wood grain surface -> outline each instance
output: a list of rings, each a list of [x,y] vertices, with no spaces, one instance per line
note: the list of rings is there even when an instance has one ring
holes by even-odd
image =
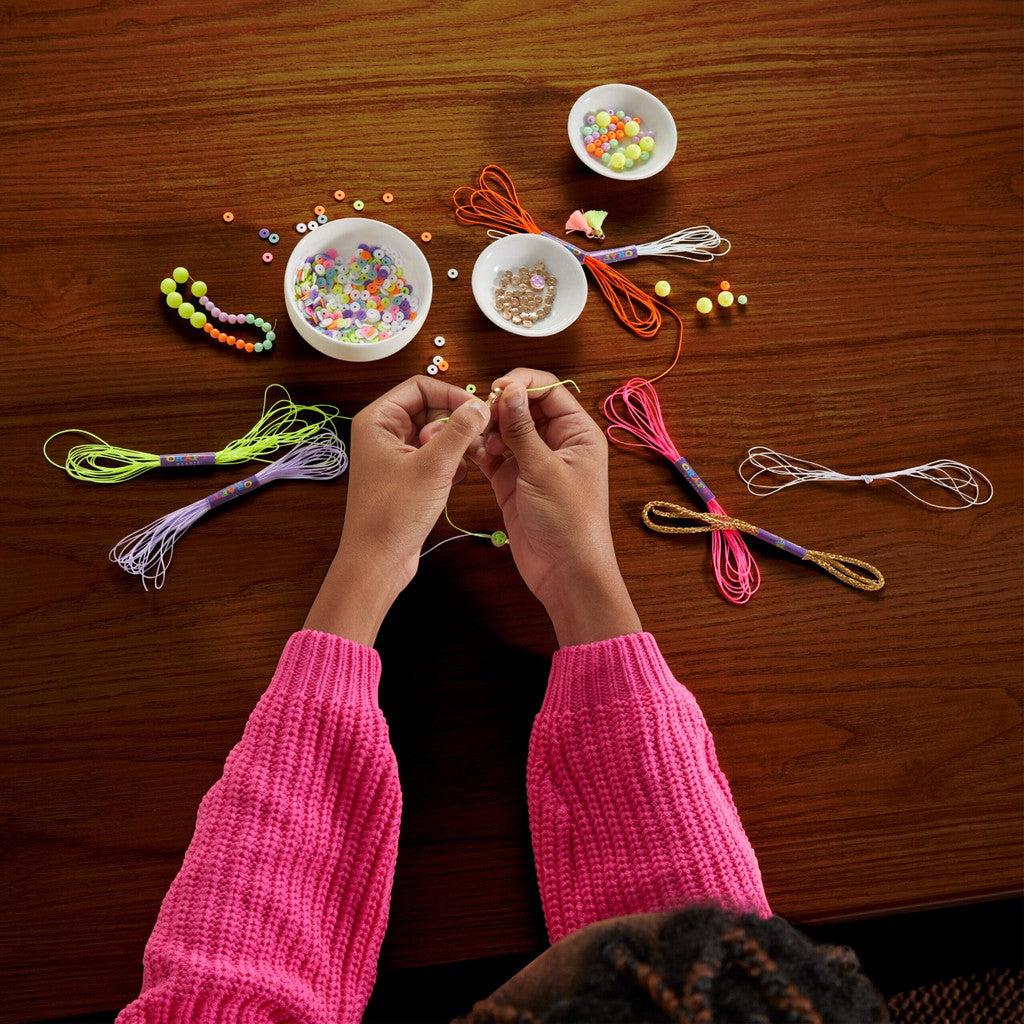
[[[165,590],[149,594],[105,559],[124,533],[245,473],[152,474],[118,488],[77,484],[42,462],[40,443],[53,430],[81,425],[114,442],[158,452],[216,448],[252,424],[265,384],[283,382],[301,399],[337,401],[348,414],[429,362],[435,332],[448,337],[449,380],[483,386],[511,366],[536,366],[578,379],[589,410],[629,374],[659,372],[672,353],[671,331],[645,343],[619,327],[595,289],[578,324],[556,338],[518,339],[491,326],[473,304],[468,278],[484,233],[454,224],[448,197],[489,161],[507,167],[536,220],[556,233],[573,208],[607,208],[609,244],[625,244],[705,221],[733,240],[733,253],[712,268],[649,259],[622,268],[644,287],[665,276],[688,323],[684,359],[660,387],[668,424],[728,510],[804,544],[863,557],[883,568],[889,584],[879,596],[849,591],[813,568],[759,549],[764,588],[746,609],[724,604],[712,584],[705,541],[651,536],[638,523],[646,499],[688,500],[667,464],[628,451],[611,453],[612,518],[622,565],[644,623],[703,705],[777,911],[804,922],[990,897],[1021,889],[1021,190],[1021,7],[1013,2],[668,4],[391,4],[384,6],[5,1],[0,9],[0,327],[3,343],[3,681],[1,1019],[20,1020],[120,1006],[138,990],[142,946],[191,834],[196,811],[317,588],[342,523],[346,484],[287,483],[205,519],[180,545]],[[389,619],[378,644],[385,664],[381,699],[393,732],[406,798],[386,963],[407,966],[531,948],[544,938],[527,832],[523,761],[555,639],[504,550],[465,540],[431,555]],[[436,292],[425,331],[399,355],[374,365],[333,362],[308,349],[287,323],[280,284],[295,222],[321,201],[338,217],[352,212],[329,198],[337,187],[407,233],[427,231]],[[565,114],[585,87],[616,78],[647,86],[673,110],[681,136],[674,163],[640,187],[588,172],[567,147]],[[756,500],[737,481],[737,461],[756,442],[859,473],[956,456],[991,475],[997,497],[984,509],[941,515],[873,486],[811,486]],[[278,319],[279,342],[271,358],[244,357],[197,338],[162,307],[156,285],[178,263],[205,280],[219,303]],[[477,530],[499,526],[487,484],[474,475],[452,497],[454,520]],[[724,275],[750,296],[749,310],[694,323],[693,302]],[[282,233],[273,265],[260,263],[262,225]]]

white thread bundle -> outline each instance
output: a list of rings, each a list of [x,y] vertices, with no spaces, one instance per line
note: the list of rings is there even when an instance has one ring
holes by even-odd
[[[698,262],[710,262],[716,258],[726,255],[731,250],[731,243],[708,225],[699,225],[677,231],[657,240],[636,245],[639,256],[660,256],[686,259]]]
[[[889,472],[854,475],[840,473],[818,463],[777,452],[765,446],[751,447],[739,468],[739,475],[753,495],[766,496],[803,483],[841,481],[871,484],[877,481],[892,483],[918,502],[938,510],[961,510],[987,504],[995,493],[990,479],[979,471],[959,461],[944,459]],[[952,496],[952,503],[935,503],[905,483],[903,479],[917,481],[938,488]]]
[[[272,481],[289,479],[330,480],[344,472],[348,464],[348,456],[343,441],[330,429],[299,445],[252,476],[158,519],[126,536],[111,548],[109,558],[130,574],[140,576],[146,590],[150,581],[157,590],[163,586],[177,540],[212,508]]]

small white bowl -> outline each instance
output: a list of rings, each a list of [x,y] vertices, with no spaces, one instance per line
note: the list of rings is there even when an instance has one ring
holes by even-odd
[[[431,304],[432,280],[429,264],[420,249],[407,235],[390,225],[376,220],[346,216],[321,225],[302,236],[292,251],[285,270],[284,283],[285,302],[289,317],[296,330],[311,347],[332,358],[357,362],[378,360],[394,354],[406,346],[422,328]],[[308,256],[332,247],[338,250],[340,257],[348,257],[361,242],[390,249],[401,258],[406,278],[419,302],[416,319],[405,324],[402,329],[386,340],[362,344],[349,343],[332,339],[309,323],[294,299],[293,284],[299,266]]]
[[[672,160],[677,144],[677,132],[675,123],[669,110],[658,98],[643,89],[628,84],[606,84],[592,88],[579,97],[570,110],[567,124],[570,143],[577,156],[590,169],[606,177],[619,180],[635,180],[648,178],[660,172]],[[583,135],[580,130],[588,113],[606,109],[621,110],[641,118],[643,128],[655,131],[655,147],[649,160],[635,163],[633,169],[613,171],[586,151]]]
[[[474,297],[481,311],[495,324],[508,332],[529,337],[546,337],[563,331],[577,319],[585,306],[588,294],[587,280],[580,262],[564,245],[553,239],[538,234],[511,234],[494,241],[481,252],[473,268],[472,287]],[[532,266],[538,260],[542,260],[556,281],[555,297],[551,311],[546,318],[529,327],[515,324],[502,318],[495,306],[495,292],[502,272]]]

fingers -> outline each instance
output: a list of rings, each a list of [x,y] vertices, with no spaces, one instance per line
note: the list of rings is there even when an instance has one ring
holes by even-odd
[[[505,391],[515,383],[520,383],[528,390],[528,403],[541,435],[551,449],[558,451],[573,446],[601,446],[605,443],[603,432],[566,386],[560,384],[555,376],[546,372],[528,368],[518,368],[495,380],[493,387],[504,389],[497,404],[500,408],[504,401]]]
[[[547,418],[553,419],[558,416],[576,412],[587,414],[568,387],[559,385],[559,379],[549,372],[526,368],[517,368],[495,380],[491,389],[506,389],[511,383],[518,381],[524,388],[531,389],[529,396],[531,404]]]
[[[454,475],[463,457],[481,446],[481,435],[490,423],[490,410],[482,401],[463,392],[467,396],[444,422],[434,421],[423,427],[420,433],[422,446],[420,452],[433,469],[447,477]]]
[[[512,379],[502,391],[498,404],[498,419],[501,438],[515,456],[522,470],[526,472],[537,471],[551,455],[551,450],[538,433],[530,409],[525,387],[520,379]]]
[[[423,426],[432,415],[447,415],[473,398],[468,392],[452,384],[423,375],[417,375],[404,381],[386,393],[368,408],[377,408],[386,419],[404,419],[417,429]]]

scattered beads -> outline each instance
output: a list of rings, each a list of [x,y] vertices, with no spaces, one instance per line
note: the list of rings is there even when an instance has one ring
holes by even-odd
[[[280,237],[276,232],[271,232],[267,240],[272,245],[276,245],[280,241]]]
[[[426,371],[429,375],[434,376],[438,375],[439,370],[437,365],[431,363],[426,367]]]
[[[734,297],[731,291],[723,290],[718,294],[717,299],[719,305],[724,308],[730,307],[733,303]]]
[[[586,152],[615,172],[630,170],[637,164],[649,160],[655,148],[655,131],[642,129],[640,117],[628,115],[624,110],[614,111],[610,109],[587,113],[580,128]]]
[[[447,272],[448,279],[458,279],[459,273],[456,268],[450,268]]]
[[[354,200],[352,205],[354,210],[358,212],[363,210],[365,205],[361,199]]]
[[[436,355],[432,360],[432,364],[439,366],[444,361],[444,357],[440,355]]]
[[[230,211],[225,211],[222,215],[223,222],[230,223],[234,220],[234,214]]]
[[[262,255],[262,261],[267,264],[271,263],[273,260],[273,255],[270,251],[265,251]]]
[[[439,348],[444,347],[445,343],[445,339],[443,336],[439,335],[434,338],[434,345]]]
[[[442,373],[446,372],[449,368],[449,363],[443,359],[441,362],[437,364],[439,369]]]
[[[671,292],[671,286],[669,282],[665,280],[659,280],[654,287],[655,294],[660,297],[667,297]]]
[[[318,215],[316,219],[318,224],[321,225],[328,223],[329,217],[324,213]]]
[[[317,204],[313,209],[314,214],[318,216],[325,214],[326,210],[324,206]]]
[[[319,223],[315,220],[310,220],[306,222],[306,226],[308,230],[315,230]]]
[[[502,272],[495,294],[495,308],[502,318],[514,324],[529,327],[549,316],[555,298],[557,281],[541,260],[529,268],[523,266],[514,271],[506,270]]]
[[[738,305],[743,306],[747,305],[748,299],[745,294],[740,294],[736,299]]]
[[[476,385],[471,383],[466,385],[465,388],[466,392],[472,395],[477,393],[477,389]]]
[[[266,228],[261,228],[258,232],[258,237],[265,240],[268,239],[270,234],[270,230]]]
[[[705,296],[697,300],[696,307],[697,312],[704,315],[709,314],[713,308],[713,303],[711,299]]]
[[[332,248],[308,257],[299,265],[293,287],[294,296],[299,309],[308,323],[333,340],[356,344],[367,344],[388,339],[402,330],[407,323],[416,319],[418,302],[397,254],[384,247],[374,247],[365,242],[360,244],[347,260]]]
[[[385,204],[389,204],[393,202],[394,198],[393,194],[390,192],[384,192],[382,195],[382,200]]]
[[[729,291],[731,288],[730,281],[724,280],[719,283],[719,289],[722,291]]]
[[[432,235],[429,231],[425,231],[421,233],[420,238],[424,243],[429,243],[432,239]]]
[[[301,234],[305,233],[308,229],[306,222],[298,222],[295,226],[296,231]]]
[[[336,201],[344,201],[346,194],[343,190],[339,189],[334,192],[334,197]]]

